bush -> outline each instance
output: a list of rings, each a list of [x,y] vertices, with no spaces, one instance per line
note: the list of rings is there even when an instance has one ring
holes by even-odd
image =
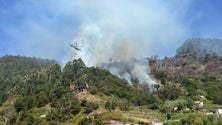
[[[164,85],[166,85],[166,79],[164,78],[161,79],[161,84]]]
[[[18,98],[15,102],[14,105],[15,110],[16,108],[16,112],[20,112],[20,111],[25,109],[25,105],[23,99],[22,98]]]
[[[168,121],[168,122],[163,125],[182,125],[182,123],[178,121]]]
[[[112,101],[110,100],[105,103],[105,108],[110,111],[112,110],[116,110],[115,109],[117,105],[115,101]]]
[[[119,105],[120,110],[124,111],[128,111],[130,107],[130,105],[128,101],[120,101],[118,105]]]
[[[71,113],[74,115],[76,115],[80,112],[81,108],[79,101],[80,100],[77,100],[76,98],[72,100],[72,102],[71,106],[69,110],[70,110],[70,114]]]
[[[37,107],[41,107],[46,105],[49,101],[49,100],[46,94],[42,91],[36,96],[36,99]]]
[[[186,117],[182,119],[181,120],[182,125],[211,125],[215,124],[215,118],[214,116],[206,115],[201,115],[195,114],[197,115],[191,114]]]
[[[102,125],[102,123],[101,116],[99,115],[95,115],[93,119],[93,117],[91,118],[83,118],[79,123],[79,125]]]
[[[88,114],[92,112],[94,110],[98,109],[99,107],[99,105],[91,102],[90,102],[86,104],[86,108],[85,113]]]
[[[90,118],[83,118],[79,123],[79,125],[88,125],[93,122],[92,121]]]

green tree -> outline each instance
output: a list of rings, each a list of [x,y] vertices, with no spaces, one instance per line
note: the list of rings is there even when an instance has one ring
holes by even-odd
[[[49,100],[46,94],[42,91],[37,95],[36,96],[36,101],[37,105],[36,103],[37,107],[41,107],[46,105],[47,103],[48,105]]]
[[[16,108],[16,112],[20,112],[20,111],[25,109],[25,105],[23,99],[22,98],[18,98],[15,102],[14,105],[15,110]]]
[[[105,103],[105,108],[110,111],[112,110],[116,110],[115,109],[117,105],[117,101],[113,99],[108,101]]]
[[[6,91],[2,90],[0,90],[0,107],[2,104],[3,103],[7,100],[8,95],[7,95]]]
[[[118,103],[120,110],[124,111],[128,111],[130,107],[130,103],[126,100],[122,100],[118,102]]]
[[[88,114],[92,112],[94,110],[98,109],[99,107],[99,105],[95,103],[91,102],[88,102],[86,105],[85,109],[85,113]]]
[[[80,112],[81,108],[79,100],[77,98],[73,98],[71,104],[69,111],[70,109],[70,113],[72,113],[74,115],[78,114]]]
[[[62,74],[61,70],[61,66],[57,64],[53,64],[55,65],[50,66],[48,72],[47,70],[48,77],[48,81],[49,79],[50,83],[57,84],[60,82]]]
[[[35,105],[35,100],[33,96],[27,96],[26,98],[25,96],[23,100],[25,104],[25,109],[28,110],[34,107]]]
[[[90,118],[83,118],[79,123],[79,125],[90,125],[92,123],[92,119]]]
[[[162,100],[173,100],[178,99],[181,94],[182,93],[180,88],[178,86],[174,85],[166,85],[164,88],[159,91],[158,90],[158,95],[161,99],[162,97]]]

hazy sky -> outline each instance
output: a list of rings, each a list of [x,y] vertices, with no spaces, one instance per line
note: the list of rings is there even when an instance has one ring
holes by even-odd
[[[0,56],[7,54],[33,56],[56,59],[61,61],[66,59],[70,54],[71,48],[67,45],[74,40],[77,36],[79,40],[80,32],[86,32],[91,35],[86,36],[94,40],[94,36],[101,37],[98,35],[105,35],[109,40],[100,39],[107,43],[107,45],[103,47],[109,47],[108,43],[112,40],[112,44],[117,38],[136,42],[141,41],[141,47],[146,45],[145,49],[150,49],[146,52],[148,56],[156,54],[161,57],[174,55],[177,47],[181,45],[187,38],[196,37],[213,37],[222,38],[222,1],[220,0],[0,0]],[[104,34],[98,34],[102,32],[107,32]]]

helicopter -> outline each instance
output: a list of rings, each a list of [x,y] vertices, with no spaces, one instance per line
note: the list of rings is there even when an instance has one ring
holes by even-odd
[[[80,50],[82,49],[78,48],[83,46],[78,46],[77,42],[75,42],[75,45],[71,44],[69,44],[70,46],[71,47],[78,51],[82,51]]]

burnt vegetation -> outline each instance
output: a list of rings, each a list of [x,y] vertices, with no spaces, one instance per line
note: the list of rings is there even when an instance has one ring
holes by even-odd
[[[195,39],[190,39],[185,42],[177,51],[176,57],[165,58],[161,60],[157,59],[153,59],[150,61],[152,72],[155,76],[161,83],[164,87],[160,92],[169,86],[172,86],[172,87],[176,89],[178,88],[186,91],[184,92],[175,94],[178,98],[178,94],[180,93],[181,96],[185,96],[190,98],[194,100],[199,100],[199,96],[203,95],[208,99],[213,101],[213,103],[221,105],[222,98],[221,94],[222,80],[221,82],[222,75],[222,71],[221,67],[222,63],[222,56],[220,56],[220,51],[215,50],[213,53],[213,48],[216,48],[216,46],[221,44],[221,39],[207,39],[193,38]],[[171,100],[169,95],[165,92],[166,96],[163,97]],[[166,89],[172,91],[171,94],[174,92],[170,88]],[[177,84],[177,85],[181,87],[173,87]],[[199,89],[203,93],[198,92]]]

